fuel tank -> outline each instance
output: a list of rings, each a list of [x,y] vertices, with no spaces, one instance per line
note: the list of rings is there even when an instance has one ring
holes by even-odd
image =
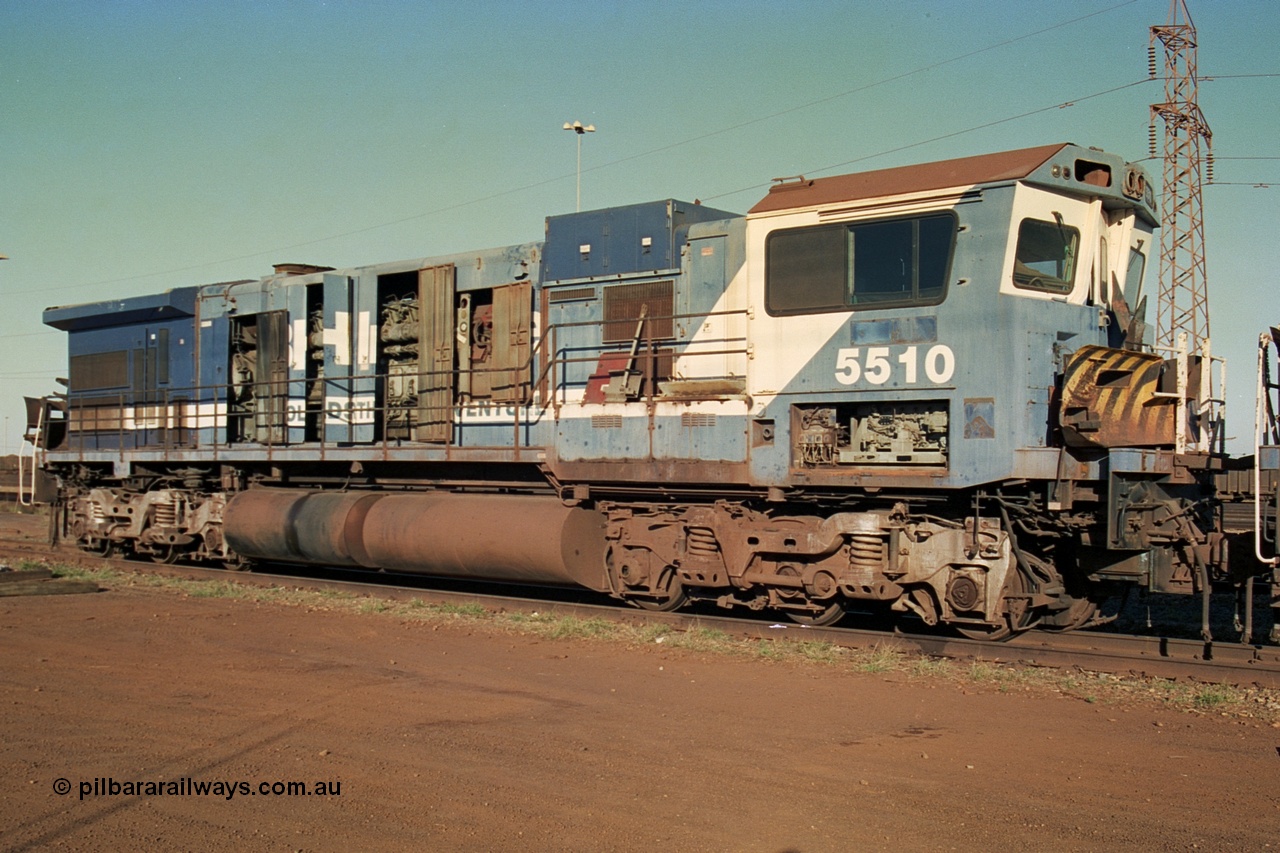
[[[596,511],[565,506],[555,497],[451,493],[395,494],[305,491],[261,488],[238,493],[223,512],[225,538],[233,551],[245,557],[259,560],[358,567],[435,575],[558,585],[581,585],[601,592],[609,589],[604,569],[605,517]]]

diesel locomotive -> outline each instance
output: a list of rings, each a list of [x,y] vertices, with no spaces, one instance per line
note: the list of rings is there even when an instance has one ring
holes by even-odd
[[[1035,626],[1063,630],[1099,623],[1099,603],[1122,588],[1205,595],[1228,572],[1212,481],[1222,462],[1217,363],[1207,352],[1155,351],[1144,342],[1146,293],[1158,222],[1153,189],[1141,167],[1093,147],[1052,145],[834,177],[781,179],[744,215],[673,199],[548,217],[542,241],[342,269],[288,263],[265,277],[45,310],[44,323],[68,333],[67,391],[38,403],[44,492],[55,502],[55,533],[100,554],[122,549],[159,560],[302,563],[586,587],[649,609],[676,609],[691,601],[777,612],[803,624],[832,624],[851,610],[895,612],[976,637],[1000,638]]]

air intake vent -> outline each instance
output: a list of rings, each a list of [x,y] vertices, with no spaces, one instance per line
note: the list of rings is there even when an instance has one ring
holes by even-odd
[[[579,288],[555,289],[549,290],[548,299],[551,303],[592,299],[597,295],[594,287],[581,287]]]
[[[603,339],[606,344],[631,341],[635,336],[642,306],[648,306],[646,323],[641,331],[641,339],[668,339],[674,336],[674,282],[668,280],[609,286],[604,289],[604,323]]]

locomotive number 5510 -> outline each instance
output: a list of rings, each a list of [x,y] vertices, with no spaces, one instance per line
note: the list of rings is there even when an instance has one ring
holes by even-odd
[[[900,384],[912,385],[919,383],[919,371],[922,360],[924,373],[929,382],[942,385],[950,380],[955,371],[955,356],[950,347],[944,344],[936,344],[926,351],[921,360],[918,346],[908,346],[894,358],[890,346],[875,346],[865,348],[865,361],[862,347],[842,348],[838,351],[835,374],[836,380],[843,385],[851,386],[863,381],[876,386],[887,384],[901,370]]]

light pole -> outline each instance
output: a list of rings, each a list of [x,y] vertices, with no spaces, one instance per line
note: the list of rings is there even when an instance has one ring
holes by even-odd
[[[586,133],[595,131],[594,125],[588,125],[584,126],[580,121],[564,122],[563,129],[574,131],[577,137],[577,211],[581,211],[581,150],[582,136]]]

